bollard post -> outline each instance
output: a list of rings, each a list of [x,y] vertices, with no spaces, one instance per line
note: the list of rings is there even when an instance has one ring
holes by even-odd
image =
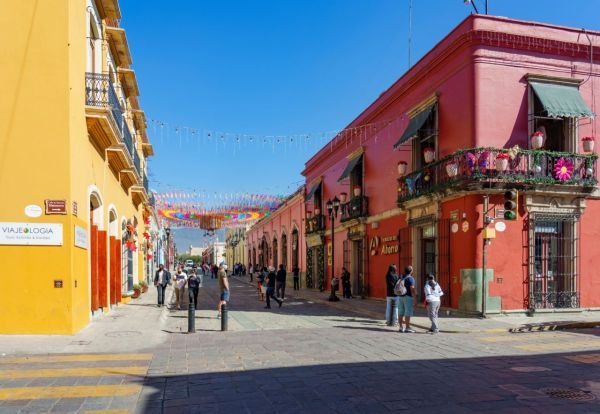
[[[228,314],[227,305],[225,302],[221,307],[221,331],[227,331],[228,329]]]
[[[194,333],[196,332],[195,327],[195,307],[190,297],[190,300],[188,306],[188,333]]]

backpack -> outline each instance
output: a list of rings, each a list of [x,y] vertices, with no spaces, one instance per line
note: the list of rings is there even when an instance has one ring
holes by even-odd
[[[401,277],[396,283],[394,287],[394,292],[396,295],[403,296],[407,294],[407,289],[404,282],[405,282],[406,277]]]

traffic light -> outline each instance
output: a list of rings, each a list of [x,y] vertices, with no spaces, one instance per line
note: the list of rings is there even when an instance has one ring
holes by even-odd
[[[504,217],[505,220],[517,220],[518,214],[518,191],[513,189],[507,190],[504,194],[504,210],[505,208]]]

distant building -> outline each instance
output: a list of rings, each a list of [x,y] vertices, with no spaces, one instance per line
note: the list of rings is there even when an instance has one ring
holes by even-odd
[[[203,258],[203,262],[204,262],[210,265],[217,264],[217,265],[226,262],[225,246],[225,242],[213,242],[204,250],[202,254]]]
[[[207,247],[195,247],[191,245],[190,245],[188,250],[186,250],[186,255],[195,256],[202,256]]]

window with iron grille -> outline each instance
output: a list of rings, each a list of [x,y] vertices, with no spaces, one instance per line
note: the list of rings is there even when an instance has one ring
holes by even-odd
[[[530,309],[575,308],[580,307],[578,279],[579,225],[578,218],[571,216],[534,214],[530,219],[529,234],[529,291],[528,305]]]

